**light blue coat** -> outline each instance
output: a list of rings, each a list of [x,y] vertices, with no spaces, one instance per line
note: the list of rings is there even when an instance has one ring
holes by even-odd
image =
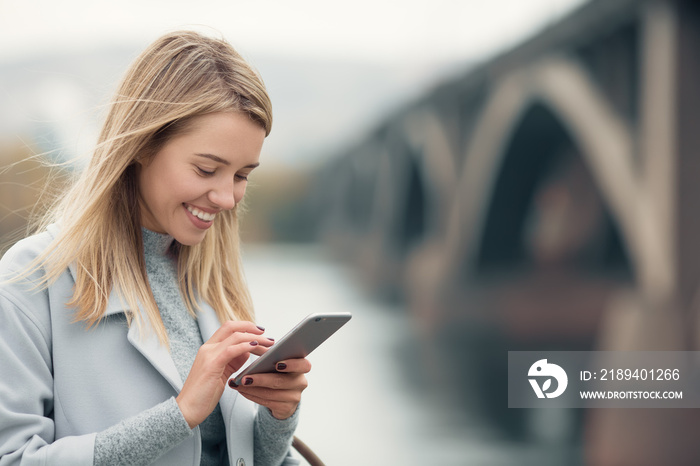
[[[177,395],[183,383],[168,350],[159,343],[147,320],[143,339],[135,325],[127,328],[123,304],[114,292],[110,295],[105,319],[89,331],[82,322],[73,323],[73,311],[65,305],[71,298],[75,277],[74,271],[70,268],[49,288],[30,290],[28,283],[1,283],[0,288],[0,464],[57,465],[92,465],[96,433]],[[241,457],[248,466],[253,465],[253,436],[257,405],[227,388],[219,402],[225,423],[230,464],[235,466]],[[46,248],[56,231],[51,229],[47,232],[26,239],[13,246],[0,261],[0,279],[22,269]],[[171,465],[200,465],[201,439],[198,426],[191,436],[164,455],[154,464]],[[203,304],[197,320],[204,342],[218,329],[220,324],[212,308]],[[30,279],[37,280],[38,273]]]

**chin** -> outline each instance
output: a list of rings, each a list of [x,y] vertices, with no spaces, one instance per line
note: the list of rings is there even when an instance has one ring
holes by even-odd
[[[187,238],[183,238],[183,241],[178,240],[179,243],[186,246],[195,246],[199,244],[203,241],[204,237],[205,236],[200,236],[202,237],[194,238],[189,237]]]
[[[176,241],[181,244],[187,246],[194,246],[202,242],[205,236],[205,233],[195,234],[191,234],[184,233],[186,234],[173,235]]]

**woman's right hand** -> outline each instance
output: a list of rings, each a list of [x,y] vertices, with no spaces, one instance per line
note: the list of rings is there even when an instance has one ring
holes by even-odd
[[[180,393],[176,398],[179,408],[191,429],[205,420],[218,404],[229,378],[244,365],[250,354],[262,355],[275,341],[261,336],[265,330],[251,322],[243,321],[227,321],[199,349],[192,367]]]

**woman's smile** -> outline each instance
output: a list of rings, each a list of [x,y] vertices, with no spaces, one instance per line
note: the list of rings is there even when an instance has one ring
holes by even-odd
[[[215,213],[206,213],[203,209],[197,208],[187,204],[184,205],[188,212],[189,212],[200,220],[211,223],[215,219],[216,215]]]

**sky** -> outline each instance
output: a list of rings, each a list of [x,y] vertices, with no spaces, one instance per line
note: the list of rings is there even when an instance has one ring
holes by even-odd
[[[44,53],[67,48],[86,48],[118,43],[146,44],[162,33],[176,28],[197,26],[222,32],[234,45],[250,53],[274,52],[292,57],[330,58],[335,57],[383,62],[420,62],[469,60],[487,55],[517,41],[581,4],[582,0],[357,0],[350,2],[319,0],[222,1],[218,0],[122,0],[118,2],[102,0],[0,0],[0,62],[38,52]]]
[[[105,95],[129,61],[119,62],[119,70],[94,58],[109,49],[134,50],[134,55],[161,34],[185,27],[224,37],[261,72],[273,102],[276,123],[264,149],[283,164],[313,164],[365,133],[395,108],[425,92],[446,76],[486,59],[524,40],[581,5],[585,0],[357,0],[346,2],[322,0],[271,0],[267,1],[173,0],[0,0],[0,65],[13,70],[14,85],[0,78],[0,110],[0,130],[15,127],[23,121],[46,123],[68,152],[85,153],[92,145],[99,126],[91,111],[102,99],[86,97],[86,88],[105,88]],[[70,69],[49,68],[55,64],[46,57],[79,57],[79,64]],[[104,85],[100,82],[107,71],[116,77]]]

